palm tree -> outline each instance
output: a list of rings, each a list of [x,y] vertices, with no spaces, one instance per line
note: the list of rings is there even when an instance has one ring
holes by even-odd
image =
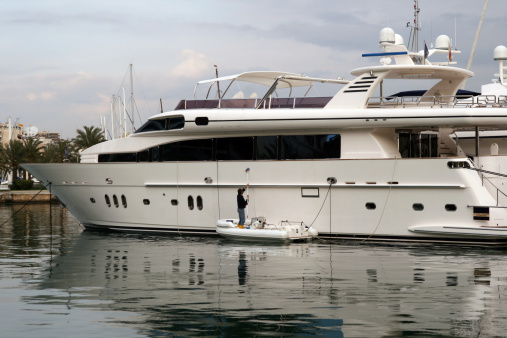
[[[87,127],[89,126],[84,126],[84,131],[79,129],[76,130],[78,136],[72,140],[77,150],[83,150],[88,148],[94,145],[105,141],[104,135],[101,129],[93,126]]]
[[[18,171],[19,165],[24,162],[25,156],[25,149],[22,142],[15,140],[10,140],[7,146],[3,147],[0,153],[0,161],[7,170],[8,171],[13,173],[13,180],[16,180]]]
[[[25,162],[30,163],[35,163],[39,162],[42,158],[41,154],[42,144],[43,143],[41,140],[33,138],[34,137],[29,137],[25,139],[24,138],[23,143],[25,151],[25,159],[24,157]]]
[[[67,160],[70,162],[74,162],[76,157],[72,147],[71,141],[65,140],[57,144],[53,144],[51,143],[44,146],[44,149],[42,161],[46,163],[61,163]]]

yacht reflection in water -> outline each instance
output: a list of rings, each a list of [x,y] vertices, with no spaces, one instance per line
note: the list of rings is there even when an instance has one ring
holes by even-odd
[[[494,330],[495,319],[507,317],[507,310],[490,302],[491,297],[505,297],[504,287],[497,287],[503,279],[494,277],[499,263],[480,249],[466,255],[457,248],[368,246],[327,244],[323,242],[280,246],[238,245],[213,238],[190,237],[186,238],[83,232],[67,254],[54,258],[46,276],[38,286],[42,290],[54,290],[44,296],[28,297],[23,301],[55,305],[65,303],[70,312],[74,308],[129,312],[138,315],[131,323],[123,317],[117,322],[156,335],[165,332],[183,335],[190,330],[194,333],[213,335],[225,335],[266,333],[379,336],[406,333],[458,334],[477,330],[489,321],[489,330]]]

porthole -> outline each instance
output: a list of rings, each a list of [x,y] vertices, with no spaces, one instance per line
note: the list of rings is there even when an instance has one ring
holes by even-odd
[[[111,207],[111,204],[109,196],[106,194],[105,197],[105,201],[108,207]]]
[[[127,208],[127,200],[124,194],[123,196],[122,194],[121,198],[123,207],[126,208]]]
[[[193,210],[194,208],[194,200],[192,196],[188,196],[188,206],[189,210]]]
[[[371,210],[377,209],[376,208],[376,204],[372,202],[369,202],[365,204],[366,208],[366,209]]]
[[[422,211],[424,209],[424,205],[420,203],[414,203],[413,206],[413,210],[418,211]]]
[[[445,210],[447,211],[451,211],[453,212],[457,210],[457,208],[455,204],[446,204],[445,206]]]
[[[178,200],[176,199],[172,199],[171,201],[171,205],[176,206],[178,205]]]
[[[143,204],[146,205],[150,205],[150,200],[148,199],[143,199]]]
[[[113,201],[116,208],[120,207],[119,206],[119,204],[118,199],[116,195],[113,195]]]
[[[96,201],[93,197],[91,198],[90,199],[91,203],[96,203]]]
[[[203,200],[201,196],[197,196],[196,201],[198,210],[202,210],[203,208]]]

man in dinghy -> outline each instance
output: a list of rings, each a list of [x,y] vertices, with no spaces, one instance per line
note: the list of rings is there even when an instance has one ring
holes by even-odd
[[[239,217],[238,228],[243,228],[245,221],[245,207],[246,207],[248,203],[249,195],[247,195],[247,199],[244,198],[243,195],[244,192],[249,185],[249,184],[244,188],[239,188],[238,190],[237,201],[237,205]]]

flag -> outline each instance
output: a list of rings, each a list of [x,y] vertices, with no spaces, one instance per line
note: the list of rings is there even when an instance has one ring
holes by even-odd
[[[452,53],[451,46],[449,43],[449,52],[448,56],[449,62],[452,62]]]
[[[424,60],[426,60],[429,54],[429,52],[428,48],[426,44],[426,42],[424,42]]]

